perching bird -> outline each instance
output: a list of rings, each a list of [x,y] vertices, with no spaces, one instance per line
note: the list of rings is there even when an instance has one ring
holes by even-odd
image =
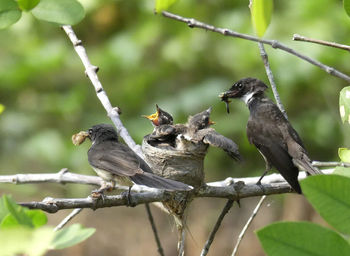
[[[228,105],[228,98],[238,98],[244,101],[250,110],[250,115],[247,126],[247,134],[249,142],[255,145],[264,158],[266,165],[266,170],[259,180],[259,185],[264,175],[270,170],[272,166],[276,168],[296,192],[301,194],[302,192],[298,179],[299,170],[306,171],[308,175],[323,174],[318,169],[312,166],[311,161],[303,144],[299,136],[277,106],[269,99],[264,95],[264,91],[268,88],[263,82],[255,78],[244,78],[235,83],[229,90],[219,95],[224,102]]]
[[[176,190],[190,190],[191,187],[183,183],[165,178],[155,175],[145,161],[143,160],[126,145],[119,142],[117,133],[112,125],[104,124],[98,124],[89,129],[86,136],[92,141],[92,145],[88,151],[88,160],[90,164],[99,176],[106,181],[118,182],[118,184],[131,187],[134,183],[154,188],[169,190],[171,191]]]

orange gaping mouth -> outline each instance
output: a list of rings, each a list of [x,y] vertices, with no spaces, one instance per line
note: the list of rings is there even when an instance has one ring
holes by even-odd
[[[151,120],[153,124],[157,126],[158,124],[159,126],[159,113],[158,111],[153,114],[151,115],[144,115],[142,116],[150,120],[150,122]]]

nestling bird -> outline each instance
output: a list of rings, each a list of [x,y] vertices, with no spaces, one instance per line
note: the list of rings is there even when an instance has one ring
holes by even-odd
[[[210,127],[212,125],[216,123],[210,120],[210,116],[212,109],[211,107],[193,116],[189,117],[184,130],[183,128],[180,136],[177,136],[177,147],[181,149],[188,147],[187,142],[193,142],[197,143],[202,142],[205,144],[220,148],[227,152],[229,156],[236,160],[240,160],[241,158],[238,148],[237,144],[230,139],[220,134]]]
[[[161,109],[156,104],[157,112],[149,116],[144,116],[151,121],[154,126],[154,132],[147,137],[148,142],[161,141],[179,150],[186,151],[192,151],[197,147],[199,143],[202,143],[220,148],[227,152],[230,156],[236,160],[240,160],[240,156],[237,144],[231,140],[218,133],[212,128],[209,127],[215,123],[210,120],[210,116],[212,108],[211,107],[201,112],[189,117],[186,124],[173,124],[173,118],[169,113]]]
[[[173,125],[173,117],[167,112],[162,109],[156,104],[156,111],[154,114],[150,115],[143,115],[143,118],[144,117],[151,121],[154,128],[153,132],[149,135],[147,136],[147,140],[151,145],[159,147],[165,147],[170,146],[175,147],[175,139],[177,135],[177,129],[175,125]]]
[[[90,164],[99,176],[106,181],[116,182],[119,184],[131,187],[134,183],[154,188],[163,189],[172,191],[179,190],[183,191],[192,189],[191,187],[183,183],[165,178],[155,175],[145,161],[142,159],[126,145],[119,142],[117,133],[111,124],[99,124],[90,128],[84,135],[91,140],[92,144],[88,152],[88,160]]]
[[[259,180],[259,184],[266,173],[270,170],[272,166],[276,168],[296,192],[301,194],[302,192],[298,179],[299,170],[305,171],[309,175],[323,174],[318,169],[312,166],[311,161],[300,137],[280,110],[273,102],[263,94],[268,87],[263,82],[255,78],[244,78],[235,83],[229,90],[220,94],[219,97],[228,105],[228,98],[238,98],[244,101],[250,111],[250,116],[247,125],[247,134],[249,142],[255,145],[264,158],[266,165],[266,170]]]

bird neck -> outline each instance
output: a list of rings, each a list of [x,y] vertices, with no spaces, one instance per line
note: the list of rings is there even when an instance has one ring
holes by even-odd
[[[248,101],[246,103],[250,111],[252,111],[258,107],[259,107],[259,106],[264,100],[265,99],[266,99],[265,95],[262,93],[259,93],[252,95]]]

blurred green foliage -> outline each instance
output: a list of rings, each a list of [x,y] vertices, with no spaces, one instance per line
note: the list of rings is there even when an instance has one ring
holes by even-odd
[[[184,24],[153,14],[155,2],[147,0],[86,0],[81,2],[86,10],[86,18],[74,28],[85,47],[92,63],[100,67],[99,77],[113,105],[122,108],[121,119],[136,142],[140,143],[143,136],[153,131],[151,124],[140,115],[155,112],[155,103],[174,115],[176,122],[185,122],[189,115],[213,106],[212,118],[216,123],[216,130],[237,142],[245,160],[241,165],[234,163],[223,151],[211,148],[205,162],[207,181],[231,177],[259,175],[264,168],[264,161],[253,146],[248,144],[245,128],[248,117],[248,111],[242,102],[232,102],[230,115],[226,114],[224,105],[217,96],[235,81],[245,76],[255,76],[267,82],[264,67],[256,43],[227,37],[202,30],[189,28]],[[0,102],[7,108],[0,116],[0,174],[35,172],[55,172],[67,166],[71,171],[92,174],[86,155],[89,142],[75,148],[71,142],[72,134],[101,122],[110,122],[89,81],[85,76],[83,67],[66,35],[56,26],[36,20],[30,13],[22,13],[21,20],[8,29],[0,31]],[[341,125],[338,109],[339,90],[347,84],[338,78],[331,76],[322,70],[284,52],[266,47],[281,97],[292,123],[303,139],[312,158],[316,160],[336,160],[338,147],[349,145],[349,125]],[[275,1],[273,17],[264,37],[278,40],[307,55],[336,68],[345,73],[350,73],[348,52],[318,45],[292,41],[292,35],[296,33],[315,38],[349,44],[350,21],[341,4],[330,0]],[[233,1],[229,0],[205,1],[186,0],[176,2],[169,11],[221,27],[226,27],[243,33],[254,34],[247,1]],[[48,191],[52,194],[55,187],[50,185],[39,192]],[[15,188],[30,190],[29,185]],[[63,192],[72,193],[68,188]]]
[[[61,249],[73,246],[87,239],[95,232],[95,228],[85,228],[78,224],[74,224],[56,231],[53,230],[53,227],[44,226],[47,222],[47,218],[44,212],[40,210],[30,210],[15,203],[11,196],[3,195],[0,199],[0,239],[2,243],[0,255],[3,256],[22,255],[37,256],[44,255],[49,249]]]

